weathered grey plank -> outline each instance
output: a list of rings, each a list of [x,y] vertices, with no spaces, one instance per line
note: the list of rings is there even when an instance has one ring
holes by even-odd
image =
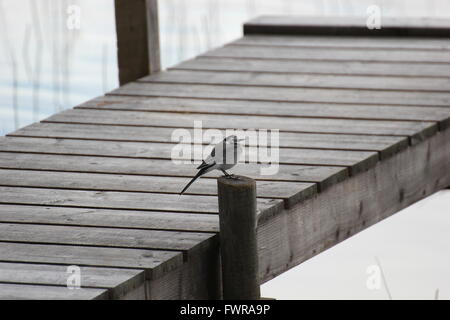
[[[318,61],[348,61],[371,62],[375,61],[397,63],[423,63],[446,64],[450,63],[450,58],[447,51],[437,51],[404,50],[392,49],[388,50],[376,48],[372,48],[365,50],[356,50],[352,48],[333,48],[333,50],[324,50],[323,48],[305,47],[260,46],[256,45],[252,46],[245,46],[231,44],[205,53],[202,56],[209,56],[233,58],[245,58],[268,59],[302,61],[309,61],[313,60]]]
[[[181,190],[190,180],[190,178],[151,176],[121,175],[95,174],[93,173],[74,173],[27,170],[8,170],[0,169],[0,185],[5,186],[34,187],[56,188],[82,190],[148,192],[170,194],[178,194]],[[258,198],[280,199],[284,200],[286,205],[290,206],[306,198],[313,196],[317,191],[316,185],[312,183],[305,183],[262,181],[257,181]],[[200,179],[184,193],[187,194],[208,195],[217,196],[217,182],[213,179]]]
[[[137,142],[154,142],[173,143],[172,138],[173,128],[153,127],[130,127],[107,125],[98,126],[94,125],[59,123],[41,123],[37,124],[33,124],[18,130],[8,135],[14,137],[68,138],[108,141]],[[280,147],[298,148],[352,150],[379,151],[382,158],[386,157],[408,146],[408,140],[406,137],[392,136],[349,135],[343,134],[336,135],[328,134],[300,133],[282,132],[279,135],[279,143]],[[204,141],[204,137],[198,140],[192,129],[188,129],[192,138],[192,142],[207,145],[210,141]],[[258,141],[248,141],[246,145],[253,146],[258,146]],[[225,130],[221,130],[223,137],[226,133]]]
[[[217,213],[217,205],[215,197],[209,196],[198,196],[186,195],[182,197],[172,194],[134,193],[129,192],[125,193],[117,192],[95,191],[63,190],[40,188],[28,188],[0,187],[2,194],[0,203],[11,204],[27,204],[76,207],[118,209],[166,211],[194,212],[199,213]]]
[[[0,140],[0,151],[54,154],[73,154],[95,156],[104,156],[128,158],[178,160],[191,164],[191,159],[201,161],[195,157],[205,158],[200,153],[204,150],[205,157],[209,154],[212,147],[203,149],[203,146],[194,145],[193,148],[201,150],[196,154],[172,154],[174,144],[103,141],[100,149],[97,141],[89,140],[83,140],[40,138],[7,137]],[[295,149],[279,148],[279,163],[284,164],[332,165],[345,166],[349,167],[350,172],[354,174],[360,171],[372,167],[378,160],[378,154],[375,152],[359,151],[303,149],[299,150]],[[258,150],[253,147],[245,148],[246,156],[242,158],[242,162],[248,161],[252,163],[256,163],[255,161]],[[240,166],[246,166],[243,162]],[[171,165],[177,165],[175,162]]]
[[[149,279],[146,283],[147,295],[147,299],[157,300],[178,299],[212,299],[216,300],[222,298],[220,261],[219,254],[219,241],[215,242],[205,242],[205,246],[189,259],[180,267],[156,279]]]
[[[322,35],[369,36],[373,37],[380,36],[384,37],[388,36],[399,37],[437,37],[448,38],[450,33],[450,25],[446,19],[422,17],[418,18],[404,17],[382,17],[382,29],[369,29],[367,26],[367,19],[364,15],[351,17],[307,16],[271,16],[260,16],[244,24],[244,34],[271,34]]]
[[[50,206],[65,207],[75,207],[109,209],[122,209],[152,211],[173,211],[193,213],[201,213],[214,214],[218,212],[218,206],[216,197],[212,196],[190,195],[185,195],[181,196],[173,194],[142,193],[128,192],[96,191],[67,190],[59,189],[37,188],[7,187],[0,187],[2,194],[0,203],[7,204],[24,204]],[[275,211],[280,210],[283,206],[283,201],[275,199],[258,199],[258,209],[260,213],[267,211]]]
[[[380,104],[405,105],[415,105],[448,106],[450,103],[450,93],[446,92],[436,92],[432,94],[424,92],[408,92],[386,91],[360,90],[325,89],[317,88],[280,88],[280,87],[268,89],[264,87],[247,87],[227,85],[174,84],[165,84],[133,82],[112,91],[110,94],[123,95],[157,96],[220,99],[228,99],[258,101],[303,102],[313,101],[322,102],[330,102]]]
[[[202,70],[232,71],[267,72],[283,74],[301,73],[312,74],[345,75],[407,76],[420,78],[425,77],[448,78],[450,73],[450,65],[442,64],[412,63],[406,63],[398,64],[382,62],[331,61],[309,61],[305,64],[300,61],[280,60],[271,60],[232,58],[221,58],[210,56],[200,56],[199,58],[186,61],[175,66],[171,69]]]
[[[290,268],[314,256],[419,200],[428,196],[450,184],[450,130],[446,129],[424,142],[406,149],[390,158],[380,162],[371,170],[353,177],[333,186],[312,199],[307,200],[298,205],[296,209],[282,211],[280,215],[268,218],[265,223],[261,219],[258,231],[260,251],[260,274],[262,282],[269,280]]]
[[[97,156],[95,157],[71,155],[58,155],[0,152],[0,168],[9,169],[24,169],[69,172],[88,172],[119,174],[167,176],[190,177],[194,174],[194,169],[192,164],[180,164],[174,167],[169,160],[101,157]],[[246,175],[262,181],[281,181],[314,182],[318,183],[319,187],[323,189],[348,177],[348,171],[345,167],[327,166],[283,165],[279,165],[279,169],[277,174],[272,176],[261,175],[260,170],[261,166],[257,164],[247,164],[244,166],[239,165],[233,168],[233,172],[237,174]],[[205,175],[204,179],[218,177],[221,173],[214,171]]]
[[[190,213],[145,211],[123,210],[93,209],[21,205],[12,205],[2,204],[0,207],[0,222],[11,223],[26,223],[47,224],[100,227],[106,227],[129,228],[147,230],[145,229],[188,231],[215,232],[219,231],[217,215],[210,215]]]
[[[286,87],[348,89],[360,89],[394,91],[415,91],[438,92],[448,92],[450,85],[450,78],[424,78],[402,77],[352,76],[289,74],[285,74],[239,71],[241,72],[226,71],[228,72],[215,71],[189,70],[175,69],[167,72],[163,72],[141,78],[139,81],[145,82],[168,83],[216,84],[221,85],[259,86],[276,87]],[[213,69],[214,65],[210,67]]]
[[[437,124],[430,122],[361,120],[317,118],[304,118],[247,116],[229,115],[194,114],[179,114],[175,117],[172,113],[156,112],[138,112],[126,111],[73,109],[62,112],[43,120],[43,122],[120,125],[149,127],[157,126],[192,129],[196,121],[201,121],[203,129],[273,129],[285,132],[318,133],[384,135],[407,136],[412,137],[412,142],[415,143],[437,132]]]
[[[448,128],[450,121],[450,110],[445,107],[432,107],[428,106],[422,107],[408,107],[385,105],[356,105],[316,103],[292,103],[261,101],[216,100],[184,98],[154,97],[103,96],[89,101],[74,108],[134,111],[151,111],[218,114],[254,115],[265,116],[290,117],[329,118],[381,120],[404,120],[427,121],[437,121],[442,129]]]
[[[77,300],[108,299],[108,294],[107,290],[101,289],[83,289],[71,290],[65,287],[41,285],[10,284],[0,283],[0,300],[19,300],[23,299],[38,300]]]
[[[211,241],[215,234],[211,233],[204,233],[173,231],[147,230],[89,227],[29,224],[0,223],[0,241],[47,244],[56,244],[83,245],[101,247],[132,248],[186,251],[189,256],[189,250],[193,249],[203,241]]]
[[[97,288],[108,289],[108,296],[112,299],[118,299],[129,291],[131,291],[145,282],[144,270],[122,269],[91,267],[80,267],[80,288]],[[61,286],[66,288],[69,275],[67,265],[53,265],[41,264],[19,263],[8,263],[0,262],[0,283],[23,284]]]
[[[259,45],[282,46],[292,46],[324,48],[324,49],[338,47],[366,50],[372,48],[393,49],[416,50],[450,50],[450,42],[448,39],[409,37],[410,38],[400,37],[374,37],[352,36],[341,37],[324,35],[320,36],[303,36],[299,35],[295,36],[271,35],[247,35],[232,42],[233,44],[246,45]]]
[[[100,267],[108,267],[132,269],[145,269],[147,279],[155,279],[162,276],[166,273],[183,265],[183,254],[179,251],[171,251],[122,248],[79,246],[67,245],[59,245],[24,243],[0,242],[0,261],[5,262],[21,262],[45,264],[57,264]]]

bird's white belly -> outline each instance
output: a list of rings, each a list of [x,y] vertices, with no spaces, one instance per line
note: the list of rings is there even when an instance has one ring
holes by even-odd
[[[224,163],[220,164],[217,164],[217,168],[220,169],[226,170],[230,169],[236,165],[236,163]]]

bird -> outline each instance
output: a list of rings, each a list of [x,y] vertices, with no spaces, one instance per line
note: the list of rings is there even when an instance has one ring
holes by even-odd
[[[235,178],[235,175],[229,174],[226,170],[230,169],[236,165],[240,156],[242,153],[243,149],[239,142],[246,139],[238,139],[236,135],[232,135],[227,137],[222,141],[215,145],[209,156],[195,169],[199,170],[195,176],[191,180],[183,189],[180,193],[181,196],[190,186],[193,182],[203,175],[213,170],[218,170],[222,171],[227,178]]]

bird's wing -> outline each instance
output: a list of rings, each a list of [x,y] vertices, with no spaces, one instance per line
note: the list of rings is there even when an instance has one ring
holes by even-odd
[[[213,149],[209,156],[204,160],[202,162],[197,168],[197,169],[201,169],[209,166],[215,163],[215,149]]]
[[[201,169],[210,165],[216,163],[216,148],[220,145],[219,149],[224,144],[220,143],[213,148],[209,156],[204,160],[202,162],[197,168],[197,169]]]

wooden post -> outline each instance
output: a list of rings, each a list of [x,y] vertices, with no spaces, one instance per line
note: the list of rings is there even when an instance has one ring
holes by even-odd
[[[117,39],[118,57],[119,79],[120,85],[133,81],[152,73],[160,71],[160,55],[159,38],[158,15],[157,0],[115,0],[115,10]]]
[[[220,222],[220,241],[222,270],[223,298],[226,300],[245,299],[260,299],[260,292],[258,266],[258,258],[256,228],[256,184],[254,180],[247,177],[237,176],[238,180],[224,177],[219,177],[218,182],[219,216]]]

